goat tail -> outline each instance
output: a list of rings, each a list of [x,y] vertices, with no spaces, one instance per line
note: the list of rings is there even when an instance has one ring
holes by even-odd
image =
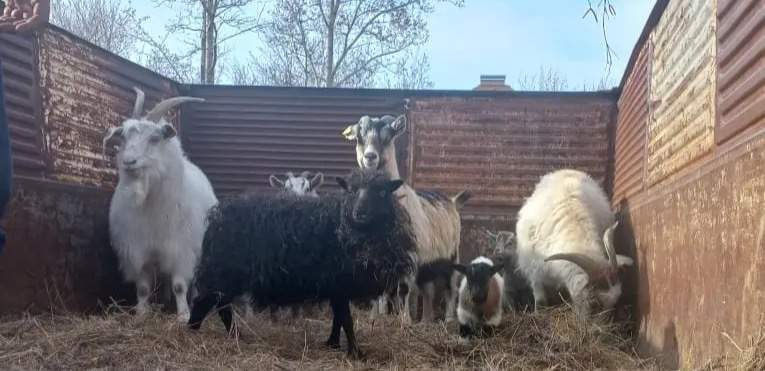
[[[452,201],[455,205],[457,209],[460,209],[472,196],[472,195],[469,191],[465,190],[463,190],[456,195],[451,198]]]

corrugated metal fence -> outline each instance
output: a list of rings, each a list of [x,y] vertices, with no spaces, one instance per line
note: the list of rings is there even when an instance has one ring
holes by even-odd
[[[341,136],[342,129],[355,122],[363,115],[399,115],[404,113],[405,103],[403,97],[374,91],[335,89],[253,87],[191,86],[185,94],[205,98],[207,102],[184,109],[183,132],[184,145],[191,158],[207,174],[219,194],[238,192],[250,187],[264,189],[268,187],[268,175],[273,174],[282,175],[287,171],[298,173],[305,170],[324,173],[326,182],[325,189],[337,188],[333,177],[345,175],[349,169],[356,167],[355,146]],[[399,163],[407,163],[407,142],[400,142],[398,146]]]

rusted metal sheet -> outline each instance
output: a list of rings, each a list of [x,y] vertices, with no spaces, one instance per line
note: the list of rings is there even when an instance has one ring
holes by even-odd
[[[45,162],[39,104],[40,99],[37,84],[36,42],[32,36],[14,36],[6,34],[0,34],[0,61],[2,61],[2,68],[4,87],[4,94],[11,138],[14,173],[31,176],[40,176],[45,169]]]
[[[650,47],[650,43],[646,43],[642,47],[634,65],[623,87],[618,103],[618,116],[615,139],[614,191],[612,200],[617,203],[643,189],[644,179],[645,149],[646,131],[648,120],[648,106]]]
[[[717,61],[717,109],[718,119],[715,136],[717,143],[722,143],[746,128],[753,126],[765,128],[765,2],[758,0],[718,0]]]
[[[542,175],[559,168],[573,168],[585,171],[608,187],[607,171],[609,166],[610,129],[615,121],[616,97],[608,92],[600,95],[542,95],[526,96],[519,94],[490,97],[430,97],[414,98],[410,112],[413,169],[411,182],[415,188],[441,191],[451,195],[463,190],[470,190],[474,195],[462,211],[463,219],[470,218],[512,221],[517,211]]]
[[[191,158],[207,175],[219,194],[238,192],[250,187],[263,189],[268,188],[268,175],[281,174],[287,171],[322,171],[325,176],[325,190],[337,188],[333,177],[345,175],[349,170],[357,167],[354,144],[342,138],[341,133],[346,126],[357,122],[362,115],[378,116],[403,114],[406,102],[403,97],[381,91],[372,91],[345,89],[332,89],[200,86],[191,86],[185,94],[206,98],[206,102],[183,110],[184,146]],[[407,140],[398,140],[398,159],[401,168],[407,163]],[[400,173],[406,174],[405,166]]]
[[[40,83],[46,140],[50,161],[50,178],[67,183],[106,187],[112,187],[116,180],[114,168],[106,163],[102,153],[102,139],[106,129],[120,124],[131,111],[135,99],[134,86],[141,88],[147,93],[146,107],[150,107],[162,98],[176,95],[176,88],[171,81],[121,58],[104,51],[61,30],[51,27],[40,35]]]
[[[710,151],[714,143],[715,97],[715,1],[704,1],[676,0],[669,3],[651,36],[652,49],[650,92],[651,113],[648,130],[648,144],[647,181],[653,185]]]
[[[119,300],[133,297],[132,288],[123,284],[118,269],[117,259],[110,247],[108,233],[108,207],[110,195],[106,190],[19,177],[14,180],[14,194],[8,211],[6,228],[8,239],[4,253],[0,258],[0,293],[0,315],[65,309],[72,311],[99,311],[99,302],[105,305],[111,304],[109,296]]]
[[[669,367],[698,365],[726,351],[735,351],[733,342],[726,338],[727,333],[736,344],[749,344],[749,339],[758,335],[765,324],[765,318],[762,314],[765,307],[765,187],[765,131],[758,136],[704,165],[691,175],[668,184],[653,188],[623,205],[631,220],[625,224],[617,243],[623,246],[634,244],[637,259],[638,293],[638,316],[643,350],[654,355],[663,355]]]

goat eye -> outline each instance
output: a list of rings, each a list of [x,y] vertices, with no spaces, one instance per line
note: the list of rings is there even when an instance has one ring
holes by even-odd
[[[158,143],[161,139],[162,138],[158,135],[152,135],[149,139],[151,143]]]

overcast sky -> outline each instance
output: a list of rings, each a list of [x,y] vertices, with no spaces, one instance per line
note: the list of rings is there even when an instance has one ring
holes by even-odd
[[[429,53],[431,65],[431,77],[437,89],[471,89],[477,85],[480,74],[505,74],[509,84],[514,86],[523,74],[536,74],[541,66],[553,68],[568,80],[568,88],[579,90],[585,84],[594,85],[607,74],[602,29],[591,17],[583,19],[587,0],[465,0],[466,5],[461,8],[439,3],[429,22],[430,39],[423,49]],[[656,0],[613,0],[617,15],[607,23],[607,33],[610,43],[616,54],[608,79],[610,85],[618,84],[632,49]],[[150,31],[160,33],[172,12],[154,7],[150,0],[132,0],[140,15],[149,17],[147,27]],[[250,50],[257,55],[258,41],[254,34],[237,39],[236,45],[242,48],[230,51],[235,58],[245,59]]]

